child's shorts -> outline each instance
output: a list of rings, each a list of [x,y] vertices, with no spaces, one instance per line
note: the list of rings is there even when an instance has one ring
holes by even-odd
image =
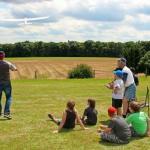
[[[112,98],[112,106],[116,108],[116,109],[122,107],[122,99],[116,99]]]

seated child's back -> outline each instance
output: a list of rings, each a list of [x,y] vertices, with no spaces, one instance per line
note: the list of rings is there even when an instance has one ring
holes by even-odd
[[[89,99],[88,100],[88,106],[84,111],[84,113],[82,119],[84,123],[84,124],[91,125],[95,125],[97,122],[97,115],[98,113],[96,109],[95,108],[95,100]],[[83,118],[87,117],[86,118],[86,119]]]

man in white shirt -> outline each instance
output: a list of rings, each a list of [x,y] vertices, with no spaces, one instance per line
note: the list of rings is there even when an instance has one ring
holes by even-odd
[[[12,100],[12,90],[10,78],[10,74],[9,70],[13,71],[17,71],[17,70],[16,66],[15,66],[9,62],[8,61],[4,61],[5,55],[6,54],[2,51],[0,51],[0,117],[2,114],[2,106],[1,104],[2,92],[4,92],[6,96],[6,101],[4,111],[4,117],[8,119],[11,119],[10,112],[10,107]]]
[[[117,63],[118,63],[118,67],[122,69],[124,75],[123,76],[124,83],[125,85],[125,89],[123,101],[123,117],[125,118],[127,113],[128,107],[128,103],[133,100],[135,100],[136,96],[136,88],[133,75],[131,71],[126,65],[126,59],[124,58],[120,58]]]

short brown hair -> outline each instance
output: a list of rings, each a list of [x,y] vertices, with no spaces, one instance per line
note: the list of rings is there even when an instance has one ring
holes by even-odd
[[[119,58],[118,62],[119,61],[123,63],[126,64],[127,60],[126,59],[122,57],[123,58]]]
[[[3,59],[5,56],[5,52],[4,51],[0,51],[0,59]]]
[[[67,102],[67,106],[70,110],[74,110],[75,104],[75,102],[73,101],[69,101]]]
[[[95,108],[95,100],[93,99],[88,99],[89,106],[92,108]]]
[[[140,104],[137,102],[134,101],[129,104],[129,105],[131,109],[135,112],[139,112],[140,110]]]

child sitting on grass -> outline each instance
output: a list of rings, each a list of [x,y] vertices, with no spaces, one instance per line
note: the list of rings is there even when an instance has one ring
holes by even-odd
[[[117,110],[117,115],[120,115],[121,117],[122,113],[121,109],[122,105],[122,101],[124,94],[124,83],[122,79],[123,75],[123,72],[121,70],[117,70],[113,72],[114,74],[114,81],[111,83],[105,86],[108,87],[106,88],[112,89],[112,106],[116,108]]]
[[[102,140],[114,143],[121,144],[126,144],[128,143],[131,136],[131,132],[129,127],[125,120],[120,116],[117,116],[116,112],[117,112],[116,108],[112,107],[109,107],[108,110],[108,114],[110,118],[110,122],[108,126],[104,125],[102,125],[100,126],[101,130],[99,131],[101,131],[100,135]]]
[[[57,133],[61,131],[63,129],[61,128],[70,129],[76,128],[75,127],[76,119],[80,125],[82,129],[88,129],[86,128],[85,128],[79,116],[77,110],[73,107],[75,107],[75,102],[73,101],[68,101],[67,104],[66,109],[63,113],[62,119],[60,120],[61,119],[56,119],[52,114],[48,114],[48,116],[51,120],[52,118],[52,121],[58,125],[58,130],[54,131],[54,133]]]
[[[140,111],[140,104],[138,102],[132,101],[134,102],[130,102],[129,107],[129,109],[131,113],[126,119],[127,123],[131,125],[131,132],[133,137],[139,137],[146,136],[146,135],[150,136],[150,121],[146,113]]]
[[[88,99],[88,106],[84,111],[82,118],[82,122],[86,125],[96,125],[97,121],[97,115],[98,113],[96,109],[95,108],[95,100],[91,99]]]

